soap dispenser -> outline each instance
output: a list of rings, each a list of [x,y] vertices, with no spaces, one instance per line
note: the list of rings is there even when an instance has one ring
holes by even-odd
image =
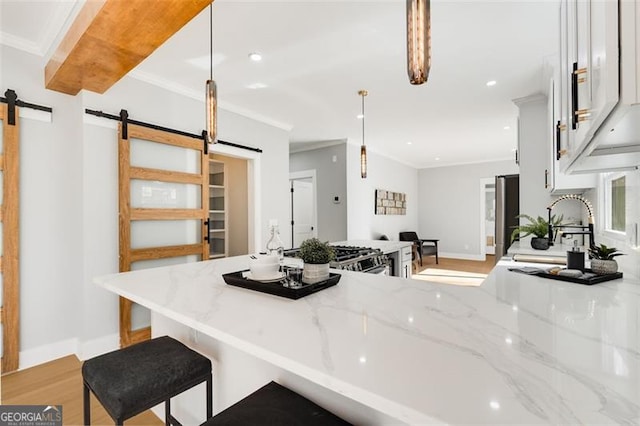
[[[574,269],[584,271],[585,267],[585,252],[581,251],[578,245],[578,241],[574,239],[574,246],[571,251],[567,251],[567,269]]]

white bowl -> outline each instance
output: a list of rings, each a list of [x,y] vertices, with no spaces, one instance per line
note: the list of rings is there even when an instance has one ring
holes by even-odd
[[[249,261],[249,268],[253,279],[269,279],[274,277],[277,275],[279,268],[279,259],[277,255],[255,255],[256,259],[250,258]]]
[[[258,280],[267,279],[271,279],[277,276],[279,269],[279,263],[273,264],[255,264],[250,266],[251,278]]]

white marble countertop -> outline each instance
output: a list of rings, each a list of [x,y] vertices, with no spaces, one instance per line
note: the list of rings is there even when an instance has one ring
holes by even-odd
[[[329,244],[334,245],[340,245],[353,246],[368,247],[382,250],[384,254],[387,254],[399,251],[400,250],[405,247],[409,247],[414,243],[403,241],[379,240],[347,240],[349,241],[333,242]]]
[[[98,277],[94,281],[99,285],[236,348],[407,423],[564,424],[640,424],[640,281],[628,278],[590,286],[555,281],[507,271],[508,262],[501,261],[480,287],[464,287],[344,271],[340,284],[296,301],[225,285],[221,274],[247,268],[249,258],[245,256]]]

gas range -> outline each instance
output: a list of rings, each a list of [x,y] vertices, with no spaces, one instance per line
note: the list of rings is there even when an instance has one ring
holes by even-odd
[[[329,264],[331,268],[378,274],[388,274],[388,261],[387,257],[381,250],[367,247],[345,246],[332,246],[336,254],[336,259]],[[284,250],[284,255],[290,257],[295,257],[299,251],[299,249]]]

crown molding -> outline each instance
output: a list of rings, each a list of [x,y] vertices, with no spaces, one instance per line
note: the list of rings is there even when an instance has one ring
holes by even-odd
[[[204,103],[204,89],[201,93],[188,87],[157,76],[153,74],[137,70],[132,70],[127,76],[146,83],[159,87]],[[281,122],[253,111],[224,101],[218,100],[218,108],[225,110],[283,130],[290,132],[293,127],[291,124]]]
[[[24,52],[39,56],[43,56],[40,46],[36,43],[18,36],[1,31],[0,32],[0,44],[11,47]]]

